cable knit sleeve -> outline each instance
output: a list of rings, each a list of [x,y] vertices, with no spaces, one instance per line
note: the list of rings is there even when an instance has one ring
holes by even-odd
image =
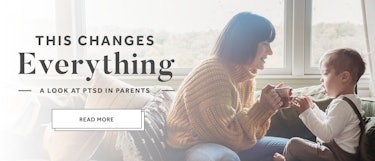
[[[209,79],[195,84],[186,89],[183,97],[186,107],[188,119],[198,137],[205,141],[219,143],[229,147],[236,151],[246,150],[256,144],[256,140],[264,136],[269,126],[269,119],[274,112],[263,107],[258,102],[250,109],[243,109],[239,100],[239,94],[234,85],[228,80],[228,76],[223,73],[217,73],[212,72],[205,75],[204,78]],[[203,76],[199,76],[201,79]]]
[[[255,145],[257,140],[264,136],[270,125],[270,118],[275,112],[261,106],[259,102],[254,103],[253,99],[254,85],[253,80],[254,76],[246,69],[233,66],[228,66],[217,59],[209,59],[193,70],[184,81],[181,85],[175,98],[173,106],[167,117],[167,143],[173,147],[178,148],[188,148],[196,144],[209,142],[221,144],[226,146],[237,152],[250,148]]]
[[[265,136],[266,133],[270,126],[271,119],[270,119],[276,112],[268,108],[264,107],[257,101],[249,110],[244,117],[239,117],[244,120],[241,121],[241,122],[244,129],[248,129],[252,127],[256,127],[257,129],[252,131],[247,130],[244,130],[247,134],[249,137],[254,136],[254,132],[253,131],[255,131],[255,136],[258,140],[259,139]]]

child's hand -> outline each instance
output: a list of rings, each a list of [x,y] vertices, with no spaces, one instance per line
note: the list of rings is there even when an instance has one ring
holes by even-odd
[[[291,107],[295,108],[299,113],[299,114],[303,113],[306,109],[311,108],[315,107],[314,106],[314,105],[311,99],[307,96],[301,96],[303,97],[298,97],[293,100],[295,101],[292,101],[292,103]]]
[[[305,95],[306,98],[308,102],[310,108],[314,108],[314,103],[313,103],[311,98],[310,97]]]

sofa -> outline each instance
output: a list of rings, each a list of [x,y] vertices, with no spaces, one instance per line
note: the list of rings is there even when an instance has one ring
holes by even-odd
[[[46,161],[83,161],[87,160],[104,161],[129,161],[167,161],[175,153],[165,142],[165,120],[176,92],[171,87],[165,86],[147,86],[150,92],[146,94],[123,94],[115,93],[107,95],[99,94],[80,94],[58,95],[38,95],[27,98],[28,103],[24,103],[25,109],[35,109],[34,112],[28,112],[36,114],[32,123],[24,118],[22,122],[29,122],[30,130],[24,135],[17,135],[7,132],[3,139],[7,140],[11,145],[2,144],[1,147],[5,151],[4,156],[0,156],[0,160]],[[93,108],[101,108],[99,107],[118,108],[137,108],[141,109],[145,112],[144,125],[144,131],[54,131],[50,127],[51,108],[76,108],[80,109]],[[286,108],[278,111],[272,118],[271,125],[267,135],[289,138],[297,136],[311,140],[315,139],[314,135],[306,128],[300,120],[296,111],[290,108]],[[361,143],[362,157],[368,160],[375,160],[375,118],[374,118],[367,124],[365,137]],[[314,102],[322,109],[326,108],[330,101],[324,94],[320,85],[315,86],[293,89],[293,95],[300,95],[304,94],[312,97]],[[94,73],[94,81],[91,86],[97,88],[131,88],[134,87],[113,77],[107,75]],[[368,100],[362,100],[362,107],[365,111],[367,117],[375,117],[375,102]]]

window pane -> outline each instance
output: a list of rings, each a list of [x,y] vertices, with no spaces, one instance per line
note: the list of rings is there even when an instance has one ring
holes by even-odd
[[[361,1],[357,0],[313,0],[312,17],[312,27],[311,46],[311,50],[310,61],[311,67],[319,67],[319,60],[321,55],[330,50],[337,48],[343,47],[347,47],[352,48],[363,54],[366,54],[366,47],[364,29],[362,15],[361,5]],[[363,55],[364,59],[367,56]]]
[[[129,36],[153,36],[153,45],[145,46],[134,45],[128,46],[87,46],[87,56],[94,57],[103,57],[103,55],[110,55],[118,50],[123,58],[133,58],[131,54],[136,53],[138,60],[145,59],[153,59],[156,61],[162,59],[174,59],[176,60],[172,67],[179,68],[190,68],[196,65],[209,55],[221,30],[231,17],[241,11],[250,11],[264,16],[270,19],[275,25],[277,32],[276,40],[271,44],[274,51],[274,56],[268,60],[267,67],[272,67],[279,68],[284,67],[284,15],[284,0],[275,0],[270,2],[253,0],[245,1],[197,0],[182,1],[166,0],[127,0],[123,1],[117,0],[104,1],[100,0],[91,0],[86,2],[86,35]]]
[[[1,29],[3,30],[5,39],[4,40],[4,49],[5,54],[2,54],[4,63],[1,63],[1,69],[7,69],[6,72],[12,75],[19,73],[20,68],[17,60],[20,60],[18,52],[34,52],[36,58],[40,59],[51,58],[55,58],[57,55],[57,48],[52,45],[47,46],[45,43],[40,45],[38,43],[38,39],[34,36],[43,36],[56,35],[55,2],[50,0],[37,0],[33,1],[13,0],[2,3],[1,12],[5,14]],[[36,72],[37,75],[42,73]],[[28,76],[27,74],[22,76]]]

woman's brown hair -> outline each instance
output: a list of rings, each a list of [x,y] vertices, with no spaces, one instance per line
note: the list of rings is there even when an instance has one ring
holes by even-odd
[[[271,22],[267,19],[261,16],[248,12],[241,12],[233,17],[228,23],[223,30],[220,35],[213,50],[213,54],[218,56],[233,63],[240,64],[245,64],[254,59],[257,51],[258,43],[264,41],[272,42],[275,37],[275,31],[274,27]]]

